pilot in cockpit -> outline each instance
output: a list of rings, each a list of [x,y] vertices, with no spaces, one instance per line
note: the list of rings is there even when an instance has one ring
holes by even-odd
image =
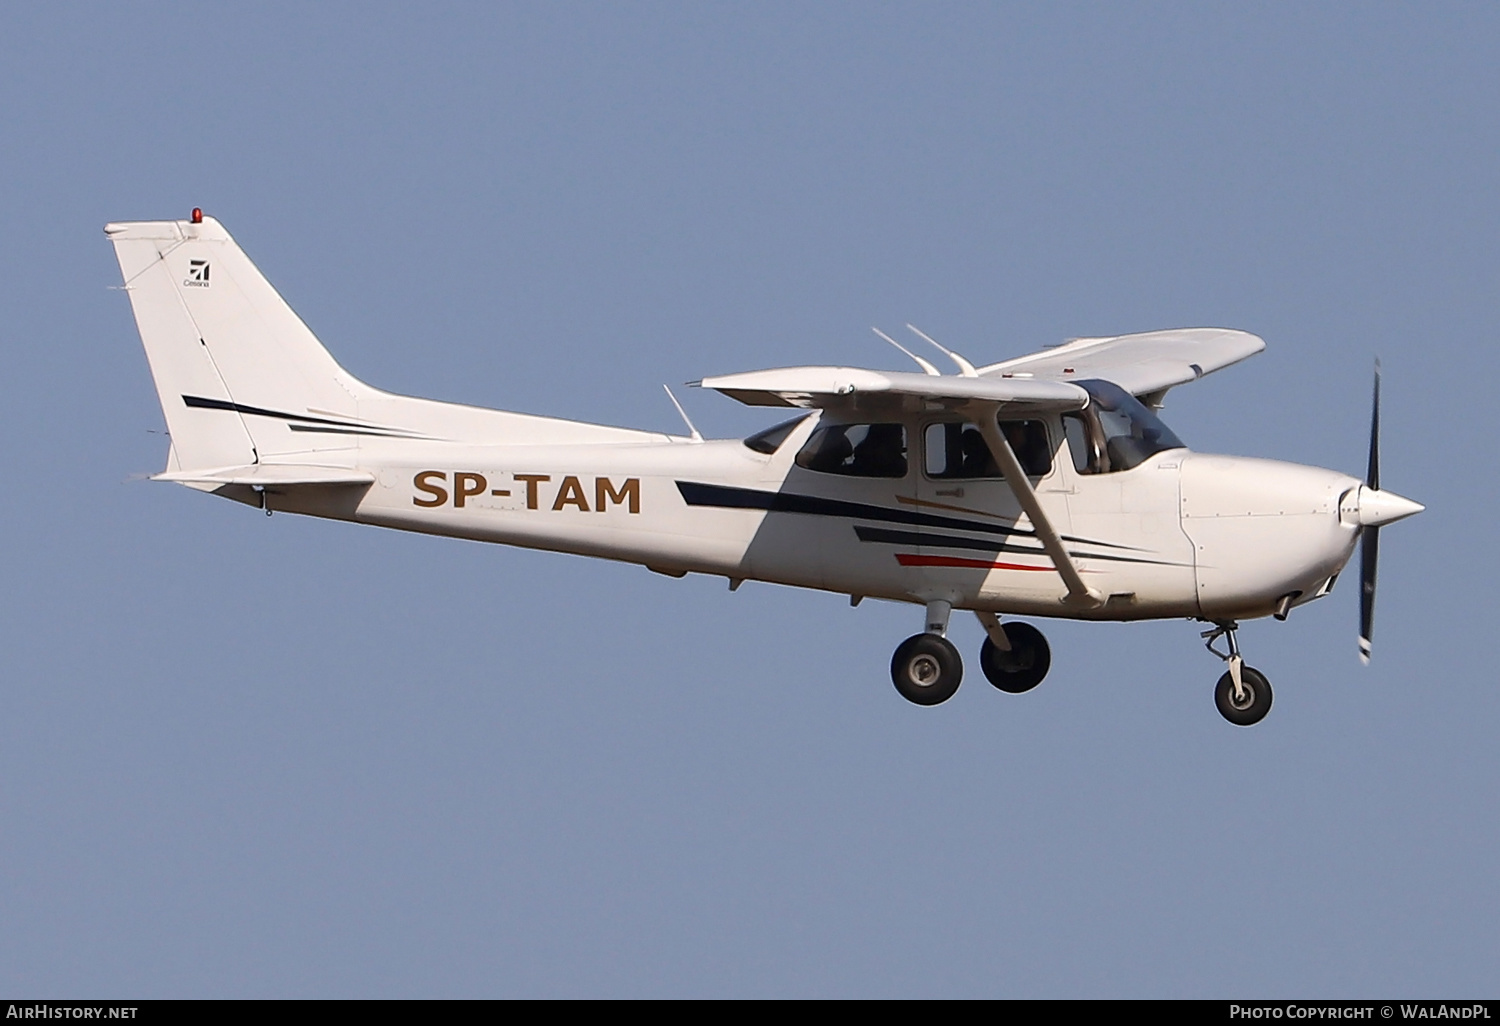
[[[905,475],[906,469],[904,428],[899,424],[873,424],[868,427],[865,438],[854,447],[853,458],[850,465],[850,473],[860,476],[885,477],[900,477]]]
[[[960,442],[961,461],[958,476],[966,478],[982,478],[999,476],[999,471],[992,454],[979,429],[973,426],[966,426],[963,430]]]

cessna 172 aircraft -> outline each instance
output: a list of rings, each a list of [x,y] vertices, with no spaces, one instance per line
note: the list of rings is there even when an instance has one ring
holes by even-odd
[[[884,335],[918,364],[920,373],[808,365],[707,378],[698,383],[745,403],[809,411],[743,440],[674,436],[391,395],[362,383],[338,365],[217,221],[194,210],[190,220],[107,224],[172,439],[163,479],[264,509],[628,561],[677,577],[690,572],[777,583],[922,605],[925,628],[896,647],[891,674],[899,694],[920,706],[945,702],[961,684],[962,660],[945,633],[953,609],[973,610],[986,631],[979,667],[997,689],[1018,694],[1037,686],[1050,668],[1050,646],[1036,628],[1002,614],[1121,621],[1184,616],[1205,621],[1208,649],[1228,664],[1215,689],[1216,705],[1229,722],[1248,726],[1263,719],[1273,699],[1267,678],[1241,660],[1238,621],[1288,612],[1327,593],[1362,538],[1360,655],[1369,657],[1379,527],[1424,508],[1380,487],[1378,477],[1378,369],[1367,478],[1293,464],[1191,452],[1155,414],[1168,390],[1259,353],[1264,341],[1243,331],[1198,328],[1076,340],[1038,353],[980,367],[922,335],[959,369],[950,375]]]

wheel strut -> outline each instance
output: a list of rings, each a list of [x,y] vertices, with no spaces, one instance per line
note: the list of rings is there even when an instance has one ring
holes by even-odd
[[[999,651],[1006,652],[1011,651],[1011,644],[998,615],[992,612],[976,611],[976,615],[992,645]]]
[[[1220,678],[1215,687],[1215,702],[1221,714],[1230,722],[1239,726],[1251,726],[1261,721],[1269,711],[1273,698],[1270,682],[1258,670],[1244,664],[1237,642],[1238,624],[1232,620],[1214,621],[1214,628],[1201,633],[1210,652],[1228,664],[1228,670]],[[1228,652],[1220,651],[1214,644],[1221,636],[1227,639]]]
[[[1215,628],[1202,632],[1200,636],[1206,639],[1205,646],[1211,653],[1228,663],[1228,668],[1232,683],[1235,702],[1243,702],[1247,699],[1243,681],[1243,661],[1237,642],[1237,621],[1216,621]],[[1215,648],[1214,643],[1222,636],[1226,638],[1229,651],[1224,653]]]
[[[933,600],[926,603],[925,632],[942,637],[946,636],[952,609],[951,603],[944,600]]]

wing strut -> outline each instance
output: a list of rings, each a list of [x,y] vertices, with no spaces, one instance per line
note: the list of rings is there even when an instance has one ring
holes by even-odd
[[[1103,596],[1086,584],[1044,511],[1026,474],[998,423],[999,406],[992,404],[972,404],[971,411],[985,439],[1000,465],[1005,480],[1030,520],[1035,533],[1061,576],[1068,590],[1064,604],[1091,608],[1102,604]]]

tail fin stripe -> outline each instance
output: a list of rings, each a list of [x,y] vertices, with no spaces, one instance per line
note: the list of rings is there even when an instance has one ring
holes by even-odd
[[[228,411],[243,415],[259,416],[288,421],[291,430],[312,431],[326,431],[330,433],[351,433],[421,438],[426,436],[403,429],[374,424],[333,419],[271,410],[230,401],[198,396],[182,395],[182,400],[187,407]]]

